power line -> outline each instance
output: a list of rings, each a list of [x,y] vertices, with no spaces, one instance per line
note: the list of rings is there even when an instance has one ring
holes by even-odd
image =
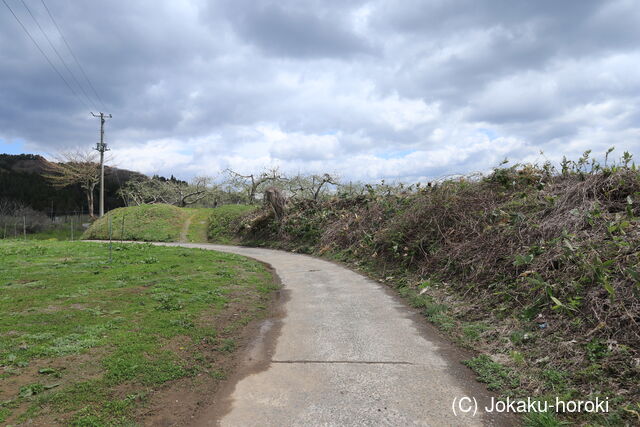
[[[88,77],[83,68],[72,49],[70,45],[65,37],[56,21],[46,4],[44,0],[41,0],[42,3],[50,18],[54,24],[56,28],[67,48],[91,89],[92,89],[93,93],[100,103],[106,111],[106,107],[100,96],[98,94],[94,86],[91,81]]]
[[[65,84],[77,99],[89,110],[91,109],[86,103],[76,92],[49,58],[31,34],[6,1],[7,0],[2,0],[2,1],[30,39],[36,47],[44,57],[55,72],[61,78]]]
[[[48,36],[31,10],[27,5],[24,0],[20,0],[36,24],[40,31],[43,35],[61,62],[72,78],[78,86],[85,97],[89,102],[91,104],[95,107],[96,105],[87,94],[82,86],[77,79],[75,75],[71,70],[64,59],[59,52]]]

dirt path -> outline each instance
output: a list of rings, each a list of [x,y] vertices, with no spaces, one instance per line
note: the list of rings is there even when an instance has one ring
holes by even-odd
[[[467,368],[460,364],[460,359],[469,358],[441,339],[414,310],[408,308],[387,288],[337,264],[307,256],[265,249],[199,244],[181,244],[181,246],[216,250],[244,255],[271,264],[279,275],[288,296],[282,319],[266,321],[261,330],[261,334],[244,356],[244,364],[215,398],[213,406],[206,408],[189,425],[257,426],[410,425],[515,425],[513,418],[497,418],[483,413],[482,408],[489,403],[491,396]],[[477,399],[479,406],[477,415],[458,413],[457,418],[452,411],[452,401],[466,396]]]
[[[196,214],[191,214],[187,219],[183,225],[183,226],[181,230],[179,238],[179,242],[184,243],[188,242],[188,233],[193,219],[195,215]]]

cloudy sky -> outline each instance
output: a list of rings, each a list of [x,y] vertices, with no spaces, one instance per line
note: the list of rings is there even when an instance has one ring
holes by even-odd
[[[564,155],[575,157],[588,148],[601,155],[611,146],[640,155],[640,6],[637,1],[543,0],[272,0],[153,0],[86,2],[66,0],[23,0],[83,86],[82,90],[61,63],[20,0],[5,0],[79,96],[75,96],[42,56],[4,4],[0,4],[0,152],[27,152],[52,154],[74,147],[95,145],[99,123],[88,111],[107,111],[115,116],[107,124],[107,137],[116,165],[149,173],[174,174],[185,178],[202,174],[212,175],[227,167],[246,172],[276,165],[289,172],[336,172],[345,178],[366,180],[387,179],[414,180],[490,169],[506,157],[513,161],[556,161]],[[46,11],[46,3],[102,101],[96,100]]]

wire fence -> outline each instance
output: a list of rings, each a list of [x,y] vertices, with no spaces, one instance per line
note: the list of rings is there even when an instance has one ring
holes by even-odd
[[[41,240],[46,239],[69,240],[78,240],[89,225],[90,223],[90,217],[80,212],[65,212],[50,216],[45,214],[33,211],[27,211],[23,213],[17,212],[11,215],[0,215],[0,238],[7,239]]]

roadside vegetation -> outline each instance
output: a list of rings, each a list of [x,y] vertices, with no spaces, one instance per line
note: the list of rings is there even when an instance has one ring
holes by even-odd
[[[332,197],[290,199],[285,216],[276,221],[272,209],[257,210],[230,224],[245,244],[269,246],[320,255],[353,264],[393,287],[447,335],[480,355],[467,363],[491,389],[509,397],[535,396],[539,399],[591,399],[609,397],[611,413],[603,415],[572,414],[529,416],[525,422],[531,425],[554,425],[564,418],[611,425],[640,422],[640,258],[640,175],[627,152],[614,165],[608,158],[602,165],[587,154],[575,161],[564,160],[557,170],[551,164],[502,166],[489,175],[463,177],[414,186],[367,185],[359,196],[339,191]]]
[[[198,402],[182,398],[178,408],[175,399],[162,397],[172,389],[201,390],[212,396],[216,385],[231,367],[233,351],[242,343],[243,326],[262,315],[276,286],[271,274],[262,264],[242,257],[209,251],[171,247],[158,247],[147,244],[114,244],[110,262],[108,244],[6,240],[0,243],[0,381],[0,424],[93,425],[131,424],[149,412],[179,413],[196,407]]]
[[[245,215],[257,209],[257,207],[248,205],[223,205],[212,210],[208,219],[208,231],[207,236],[209,241],[217,243],[228,244],[237,242],[238,235],[233,231],[232,224],[237,221]]]

